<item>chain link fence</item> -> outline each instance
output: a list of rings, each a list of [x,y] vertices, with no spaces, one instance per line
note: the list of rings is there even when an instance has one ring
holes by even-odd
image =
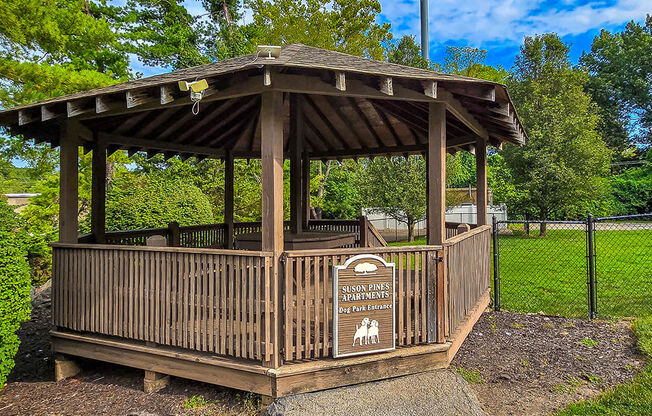
[[[652,214],[593,219],[590,215],[586,221],[494,221],[494,280],[494,307],[519,312],[531,312],[576,317],[605,318],[609,317],[638,316],[652,313]]]

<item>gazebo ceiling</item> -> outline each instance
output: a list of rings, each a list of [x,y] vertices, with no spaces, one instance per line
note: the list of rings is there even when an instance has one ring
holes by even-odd
[[[451,151],[472,146],[481,138],[494,145],[507,141],[523,144],[525,134],[503,85],[485,81],[422,70],[294,44],[284,47],[279,58],[270,60],[250,55],[56,98],[0,112],[0,123],[12,133],[58,145],[60,124],[75,119],[85,146],[90,149],[93,141],[102,140],[113,150],[145,151],[149,154],[163,153],[169,156],[223,157],[228,149],[237,157],[257,157],[260,153],[259,117],[262,91],[273,89],[284,91],[284,149],[288,150],[290,131],[290,93],[299,94],[298,106],[303,113],[304,151],[316,159],[356,157],[381,154],[424,153],[427,144],[429,101],[446,102],[447,111],[447,146]],[[178,81],[190,81],[203,78],[208,81],[209,87],[199,105],[200,112],[194,116],[188,92],[179,91]]]

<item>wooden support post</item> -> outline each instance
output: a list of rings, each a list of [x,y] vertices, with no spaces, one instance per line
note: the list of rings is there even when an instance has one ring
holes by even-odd
[[[478,139],[475,146],[476,167],[477,185],[476,190],[477,188],[477,219],[476,223],[478,226],[487,224],[487,201],[488,197],[487,188],[487,177],[486,156],[487,146],[486,141],[482,139]]]
[[[442,103],[431,102],[429,107],[428,150],[427,183],[428,181],[428,210],[427,214],[428,234],[428,244],[435,245],[441,245],[445,239],[445,215],[446,159],[446,105]]]
[[[159,391],[164,388],[168,386],[170,380],[170,376],[158,372],[150,371],[145,370],[145,373],[143,383],[144,393],[153,393]]]
[[[435,245],[442,245],[446,237],[445,221],[446,161],[446,105],[442,103],[429,103],[428,151],[427,156],[427,214],[428,244]],[[445,249],[440,253],[438,257],[429,259],[428,267],[427,296],[427,312],[428,342],[443,342],[444,332],[444,284],[446,277],[445,273],[446,269],[444,263],[446,254]]]
[[[309,227],[309,221],[311,216],[310,197],[310,159],[307,153],[304,153],[303,157],[302,166],[303,173],[302,174],[302,208],[302,212],[303,228],[307,230]]]
[[[61,126],[60,137],[60,192],[59,223],[59,241],[67,243],[78,243],[78,238],[78,149],[79,145],[78,138],[78,129],[75,121],[67,121]]]
[[[95,244],[103,244],[106,242],[105,235],[105,211],[106,189],[107,170],[106,153],[106,145],[100,141],[96,141],[92,157],[92,183],[91,218],[91,231],[94,237]]]
[[[231,150],[227,150],[225,158],[225,170],[224,215],[224,222],[226,226],[225,235],[225,248],[230,249],[234,249],[234,158]]]
[[[270,362],[263,363],[274,368],[280,366],[280,331],[282,327],[282,320],[279,311],[279,303],[280,258],[284,248],[283,225],[283,92],[275,91],[264,91],[262,95],[262,101],[260,118],[261,128],[262,190],[262,250],[272,252],[273,256],[270,266],[270,287],[265,289],[271,291],[270,296],[273,302],[271,321],[266,322],[266,331],[270,331],[270,339],[273,349]]]
[[[303,199],[302,178],[303,171],[302,166],[303,126],[303,117],[302,102],[301,97],[293,92],[290,96],[290,161],[290,224],[291,232],[298,233],[304,228],[303,219],[304,214],[302,200]]]
[[[176,222],[171,222],[168,224],[169,234],[169,245],[172,247],[179,247],[180,245],[180,228],[178,222],[174,221]]]

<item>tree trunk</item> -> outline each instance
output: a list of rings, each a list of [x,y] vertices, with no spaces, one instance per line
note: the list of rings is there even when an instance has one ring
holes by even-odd
[[[409,221],[408,222],[408,240],[409,242],[413,242],[414,240],[414,234],[415,222],[411,220]]]
[[[547,233],[547,225],[546,223],[547,215],[542,213],[542,216],[540,224],[540,237],[546,237]]]

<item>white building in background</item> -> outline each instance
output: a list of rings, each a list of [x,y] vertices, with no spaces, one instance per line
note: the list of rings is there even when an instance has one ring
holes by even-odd
[[[11,194],[0,194],[0,196],[6,197],[8,205],[15,207],[13,211],[20,212],[29,204],[29,199],[36,196],[41,195],[37,193],[13,193]]]
[[[363,208],[362,212],[373,225],[377,229],[378,229],[386,240],[391,241],[395,241],[405,239],[407,235],[407,225],[392,218],[373,208]],[[463,203],[456,206],[447,207],[446,212],[446,221],[458,223],[476,224],[477,206],[471,203]],[[498,220],[507,220],[507,208],[504,203],[499,205],[489,205],[487,212],[487,223],[491,225],[493,216]],[[426,219],[415,224],[415,236],[424,236],[426,229]]]

